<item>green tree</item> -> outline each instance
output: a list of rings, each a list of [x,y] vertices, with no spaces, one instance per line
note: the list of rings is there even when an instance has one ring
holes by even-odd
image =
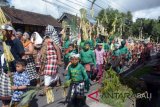
[[[122,32],[123,35],[131,35],[132,33],[130,27],[131,26],[133,22],[132,21],[132,16],[131,12],[124,13],[120,12],[117,10],[115,10],[111,8],[106,8],[108,9],[102,9],[99,13],[97,17],[97,21],[98,19],[100,23],[106,28],[108,32],[110,32],[114,29],[113,28],[115,25],[115,32],[118,33],[119,36]],[[114,26],[112,25],[114,24]]]

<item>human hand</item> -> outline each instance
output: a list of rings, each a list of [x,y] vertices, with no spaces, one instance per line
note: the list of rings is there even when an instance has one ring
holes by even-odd
[[[13,90],[17,90],[19,88],[16,86],[11,86],[12,91]]]
[[[57,61],[57,65],[58,65],[62,66],[63,62],[61,61]]]
[[[26,59],[26,56],[24,55],[23,54],[22,59]]]
[[[38,72],[39,75],[42,76],[44,75],[43,71],[40,69]]]
[[[66,76],[68,72],[68,70],[65,70],[63,74],[63,76]]]
[[[11,78],[12,74],[9,70],[8,73],[6,74],[9,78],[10,76]]]

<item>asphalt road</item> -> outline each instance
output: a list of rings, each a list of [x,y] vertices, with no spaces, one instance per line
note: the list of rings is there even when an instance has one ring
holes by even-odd
[[[31,105],[30,107],[67,107],[67,104],[64,104],[65,98],[64,99],[62,95],[63,91],[62,92],[61,88],[57,88],[57,87],[53,89],[54,95],[54,99],[55,101],[53,103],[47,104],[46,96],[40,96],[38,95],[32,100]],[[91,85],[90,90],[86,95],[86,96],[96,90],[99,86],[97,83],[92,83],[92,87]],[[60,78],[61,78],[62,83],[64,82],[64,78],[63,75],[64,71],[63,67],[59,67]],[[89,107],[88,106],[86,106],[90,104],[93,102],[95,102],[95,101],[87,97],[86,102],[87,104],[85,107]],[[0,107],[2,106],[0,101]]]
[[[36,98],[32,101],[31,107],[66,107],[67,105],[68,104],[64,104],[65,98],[63,98],[62,94],[63,92],[59,87],[57,91],[57,88],[55,88],[54,90],[53,88],[54,96],[55,101],[53,103],[49,104],[47,104],[46,97],[45,96],[41,97],[43,96],[38,96],[37,94]],[[94,85],[92,85],[90,90],[89,93],[86,94],[92,93],[92,91],[94,91],[99,87],[98,84],[94,83],[91,83]],[[59,70],[60,75],[62,83],[63,81],[64,83],[64,78],[62,74],[64,71],[63,67],[60,67]],[[88,105],[93,102],[95,101],[87,97],[87,102],[86,100],[87,104]]]

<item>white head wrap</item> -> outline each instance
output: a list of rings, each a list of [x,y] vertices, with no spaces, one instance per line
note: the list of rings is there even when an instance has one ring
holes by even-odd
[[[56,45],[60,46],[60,44],[57,32],[54,27],[55,26],[49,25],[46,27],[45,34],[45,36],[49,36]]]
[[[31,36],[31,42],[34,42],[35,46],[36,45],[42,44],[43,40],[41,36],[40,36],[38,32],[34,32],[35,35],[34,35]],[[34,38],[33,36],[36,36],[35,37],[35,41],[33,41],[33,37]]]
[[[81,56],[79,54],[71,53],[70,57],[73,58],[74,57],[79,58]]]

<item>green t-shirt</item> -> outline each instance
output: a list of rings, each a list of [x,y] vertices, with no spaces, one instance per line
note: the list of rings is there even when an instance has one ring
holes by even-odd
[[[94,49],[94,41],[92,40],[88,40],[86,41],[84,41],[80,43],[80,48],[83,49],[84,48],[84,44],[87,42],[89,43],[91,49]]]
[[[112,54],[114,56],[120,56],[121,54],[120,50],[118,49],[119,50],[114,50]]]
[[[84,47],[84,43],[86,42],[82,41],[84,42],[80,42],[80,48],[83,49]]]
[[[71,64],[68,69],[67,79],[70,80],[71,78],[71,80],[76,82],[88,80],[88,77],[86,71],[83,66],[79,63],[75,66],[74,66]]]
[[[96,38],[96,43],[100,43],[101,42],[100,38]]]
[[[70,41],[69,40],[65,41],[65,42],[63,46],[64,49],[67,49],[69,47],[70,43]]]
[[[90,43],[90,47],[93,51],[95,44],[94,46],[94,41],[92,40],[88,40],[88,42]]]
[[[94,51],[90,50],[87,51],[81,50],[80,55],[81,62],[85,64],[89,63],[93,63],[96,67],[96,62],[95,55]]]
[[[125,45],[124,47],[120,48],[121,55],[126,54],[128,54],[128,49]]]
[[[103,43],[103,47],[105,51],[109,51],[110,49],[110,47],[108,43]]]

